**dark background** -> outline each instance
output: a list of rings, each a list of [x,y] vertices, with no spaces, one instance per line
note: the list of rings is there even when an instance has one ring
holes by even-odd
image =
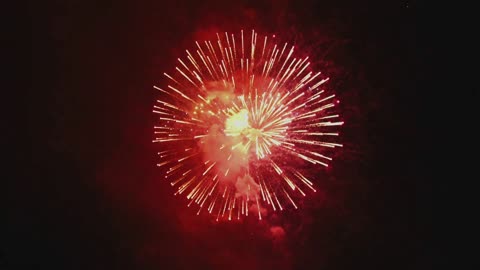
[[[12,157],[15,180],[6,197],[6,228],[0,244],[0,269],[313,269],[433,269],[432,225],[432,173],[429,98],[434,93],[428,82],[433,75],[427,63],[431,56],[424,6],[421,1],[252,1],[239,2],[220,1],[39,1],[28,5],[26,26],[31,32],[24,44],[32,71],[24,75],[29,85],[22,93],[22,119],[14,124],[25,129]],[[331,85],[342,101],[346,124],[342,133],[346,146],[326,178],[319,185],[322,191],[298,213],[290,213],[261,224],[254,222],[215,224],[205,217],[196,217],[160,178],[155,167],[156,147],[151,142],[154,119],[151,110],[155,96],[152,85],[164,83],[161,73],[172,70],[177,57],[183,57],[184,50],[192,47],[194,40],[216,32],[248,30],[253,27],[261,33],[274,33],[286,40],[293,40],[319,61],[315,65],[331,76]],[[271,235],[270,226],[282,226],[285,236]]]

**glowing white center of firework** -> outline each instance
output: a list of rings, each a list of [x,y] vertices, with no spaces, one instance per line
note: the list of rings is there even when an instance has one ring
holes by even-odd
[[[228,118],[227,118],[225,126],[225,134],[228,136],[238,136],[246,129],[250,127],[250,125],[248,121],[248,112],[245,108],[239,111],[239,112],[232,115]]]

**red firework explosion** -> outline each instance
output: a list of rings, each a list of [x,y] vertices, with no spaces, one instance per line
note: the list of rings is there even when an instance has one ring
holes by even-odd
[[[336,103],[335,94],[327,95],[322,87],[329,79],[321,76],[321,72],[312,72],[308,58],[295,57],[294,46],[288,47],[287,42],[282,46],[269,42],[268,37],[259,37],[254,30],[245,38],[242,30],[237,40],[233,34],[217,35],[216,42],[206,41],[202,43],[196,42],[196,53],[186,51],[188,61],[179,60],[175,75],[164,74],[172,83],[165,88],[153,87],[162,93],[154,106],[153,112],[159,115],[154,131],[155,135],[154,143],[161,143],[160,160],[158,166],[164,168],[165,177],[171,185],[177,187],[175,194],[186,194],[188,205],[198,204],[198,214],[204,209],[220,218],[231,220],[252,213],[261,220],[268,208],[279,212],[289,207],[298,208],[298,200],[307,195],[304,190],[316,191],[312,182],[322,165],[327,167],[333,148],[343,146],[337,142],[339,133],[335,129],[343,123],[333,111]]]

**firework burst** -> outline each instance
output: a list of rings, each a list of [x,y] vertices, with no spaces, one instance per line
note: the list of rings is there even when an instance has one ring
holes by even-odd
[[[195,52],[186,51],[187,60],[178,59],[175,75],[164,74],[171,83],[165,87],[154,86],[161,96],[155,103],[153,112],[158,115],[158,122],[154,127],[155,138],[152,142],[161,144],[158,166],[163,169],[165,179],[176,188],[175,195],[186,194],[188,206],[197,205],[199,214],[203,211],[214,214],[217,219],[239,219],[243,216],[255,215],[259,219],[266,215],[268,209],[281,212],[287,208],[298,208],[298,202],[308,191],[315,192],[313,181],[319,168],[328,166],[333,148],[343,146],[337,142],[339,133],[335,130],[343,123],[339,115],[332,112],[337,102],[333,94],[327,95],[322,87],[330,79],[322,77],[320,72],[313,72],[307,57],[295,57],[294,46],[278,46],[266,36],[260,38],[255,31],[245,35],[242,30],[239,36],[217,34],[217,41],[196,42]]]

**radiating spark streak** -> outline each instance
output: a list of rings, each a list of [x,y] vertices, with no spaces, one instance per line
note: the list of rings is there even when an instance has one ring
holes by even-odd
[[[273,193],[274,196],[279,207],[280,211],[283,211],[283,208],[276,194],[277,193]]]
[[[197,88],[200,88],[197,84],[192,81],[189,76],[186,75],[180,68],[176,67],[176,70],[180,73],[191,83]],[[181,61],[180,58],[179,61]],[[182,64],[184,63],[182,62],[181,62]]]
[[[197,124],[190,122],[176,119],[164,117],[161,117],[158,119],[168,121],[172,121],[178,123],[184,124],[197,125]]]
[[[167,172],[167,174],[171,173],[183,166],[183,164],[179,164],[175,166],[170,168]]]
[[[195,101],[183,93],[179,90],[169,85],[168,84],[168,88],[172,89],[175,92],[184,98],[194,103],[196,103]]]
[[[285,180],[285,182],[289,185],[292,190],[295,190],[296,186],[294,184],[286,175],[282,175],[284,180]]]
[[[288,193],[284,188],[283,190],[284,192],[287,197],[294,207],[296,209],[298,209],[297,205],[295,203]]]
[[[204,180],[203,178],[191,191],[186,197],[188,198],[186,199],[193,199],[195,195],[198,191],[200,186],[203,184]]]
[[[177,84],[181,86],[183,86],[183,85],[171,76],[168,74],[167,73],[163,73],[164,75],[165,76],[170,79]]]
[[[192,64],[201,75],[202,75],[202,72],[199,65],[198,64],[195,60],[191,53],[187,50],[186,51],[186,52],[188,56],[188,58]]]
[[[212,213],[214,207],[217,199],[218,199],[218,193],[217,193],[214,200],[212,200],[208,208],[208,212],[211,213]]]
[[[329,122],[320,122],[312,124],[306,125],[306,127],[314,127],[331,126],[339,126],[344,124],[344,122],[343,121],[339,122],[333,122],[327,121]]]
[[[269,201],[271,206],[272,206],[273,210],[276,211],[276,208],[274,203],[273,202],[271,193],[269,189],[265,186],[265,190],[266,190],[268,196],[267,197]]]
[[[228,201],[229,195],[230,195],[228,191],[226,194],[224,206],[223,205],[222,217],[224,216],[226,208]]]
[[[303,196],[307,196],[306,195],[299,187],[295,185],[297,191],[298,189],[299,193]]]
[[[174,181],[173,180],[170,184],[172,185],[170,186],[174,186],[178,183],[185,179],[185,176],[182,176],[180,177]]]
[[[329,160],[332,160],[332,158],[325,156],[319,153],[307,150],[305,151],[312,155],[322,158]]]
[[[302,135],[320,136],[337,136],[340,134],[338,133],[330,133],[314,132],[303,132]]]
[[[295,171],[294,174],[309,188],[314,192],[316,192],[316,189],[313,188],[313,183],[299,172],[297,171]]]
[[[193,183],[193,180],[197,177],[193,176],[190,180],[185,183],[178,188],[177,192],[174,193],[174,195],[180,194],[187,189],[187,187]]]
[[[182,162],[189,158],[190,158],[199,154],[200,153],[194,153],[192,154],[187,156],[183,158],[178,159],[178,162]]]
[[[172,95],[170,93],[156,86],[153,86],[153,88],[158,90],[168,95]]]
[[[260,207],[259,200],[258,202],[258,198],[255,194],[256,203],[257,203],[258,214],[259,220],[262,220],[261,212]]]
[[[181,109],[173,105],[163,101],[159,100],[156,101],[159,103],[160,103],[165,106],[169,108],[177,110],[177,111],[181,112]]]
[[[153,140],[154,143],[159,142],[165,142],[180,141],[184,140],[185,141],[191,140],[191,138],[176,138],[174,139],[157,139]]]
[[[166,162],[158,163],[157,166],[159,167],[163,166],[171,162],[172,161],[164,161]]]

